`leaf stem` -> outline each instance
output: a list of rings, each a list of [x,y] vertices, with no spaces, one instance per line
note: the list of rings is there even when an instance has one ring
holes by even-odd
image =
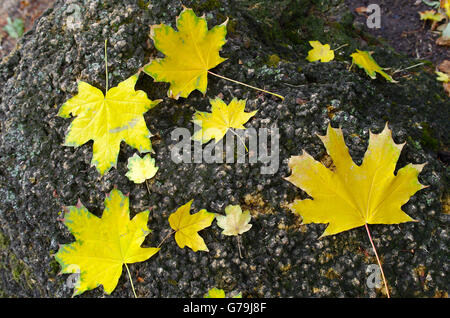
[[[136,294],[135,289],[133,284],[131,275],[128,267],[126,263],[123,264],[125,265],[128,275],[131,285],[133,293],[135,298],[138,298]]]
[[[148,179],[146,179],[145,182],[149,195],[151,195],[151,193],[150,188],[148,183]]]
[[[237,239],[239,254],[240,258],[243,258],[241,253],[240,242],[240,237],[241,236],[237,235]]]
[[[380,260],[378,256],[377,251],[371,236],[367,223],[365,223],[365,227],[370,241],[374,252],[379,266],[381,271],[382,276],[384,283],[387,297],[390,298],[389,290],[385,276],[383,270]]]
[[[336,51],[340,49],[349,45],[350,44],[344,44],[340,46],[337,48],[333,50]]]
[[[403,69],[399,69],[393,72],[392,74],[393,74],[403,71],[419,66],[423,65],[426,63],[422,62],[405,68]]]
[[[236,135],[241,142],[244,146],[247,152],[248,152],[248,149],[246,145],[244,140],[242,140],[242,139],[233,129],[229,129],[229,131],[230,131],[235,135]]]
[[[161,248],[159,247],[163,244],[165,240],[169,238],[171,235],[175,233],[175,231],[173,230],[167,235],[166,235],[157,247],[157,248]]]
[[[105,39],[105,68],[106,84],[106,90],[105,95],[107,91],[108,92],[109,89],[108,76],[109,78],[108,73],[108,66],[107,49],[107,39]]]
[[[264,92],[275,96],[281,99],[282,100],[284,100],[284,97],[280,95],[266,90],[249,85],[236,80],[231,79],[226,77],[212,72],[208,70],[208,73],[217,77],[233,82],[250,88]]]

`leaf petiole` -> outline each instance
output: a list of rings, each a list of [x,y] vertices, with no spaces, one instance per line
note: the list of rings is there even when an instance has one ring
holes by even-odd
[[[248,149],[246,145],[244,140],[242,140],[241,136],[238,135],[233,129],[229,129],[229,131],[230,131],[238,137],[238,138],[244,146],[247,152],[248,152]]]
[[[250,88],[267,93],[275,96],[281,99],[282,100],[284,100],[284,97],[278,94],[253,86],[246,84],[236,80],[231,79],[226,77],[212,72],[208,70],[208,73],[217,77],[233,82]]]
[[[150,187],[148,181],[148,179],[146,179],[145,182],[149,195],[151,195]]]
[[[163,243],[172,235],[177,231],[173,230],[167,234],[160,243],[157,247],[158,248],[160,248]]]
[[[333,50],[335,51],[340,50],[340,49],[349,45],[347,42],[346,44],[344,44],[340,46]]]
[[[133,284],[131,275],[128,267],[126,263],[123,264],[125,265],[128,275],[131,285],[133,293],[135,298],[138,298],[136,294],[135,289]]]
[[[105,69],[106,85],[106,91],[107,93],[109,89],[108,76],[108,66],[107,49],[107,39],[105,39],[105,49],[104,47],[105,55]]]
[[[372,239],[367,223],[365,223],[365,227],[370,241],[376,257],[378,264],[380,268],[384,284],[386,292],[387,297],[390,298],[389,290],[385,276],[383,270],[380,260],[378,256],[377,251]]]
[[[241,247],[240,249],[241,244],[240,241],[240,237],[241,236],[237,235],[237,241],[239,253],[240,258],[243,258],[241,252]]]

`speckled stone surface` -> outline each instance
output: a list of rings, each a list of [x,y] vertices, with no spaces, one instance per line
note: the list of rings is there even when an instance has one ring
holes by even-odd
[[[449,283],[449,216],[443,212],[442,203],[449,178],[447,163],[437,154],[449,145],[449,103],[431,67],[396,73],[397,85],[380,78],[372,80],[356,66],[349,70],[351,53],[356,48],[375,51],[374,57],[380,65],[400,69],[415,63],[365,35],[353,25],[343,1],[285,1],[255,5],[257,1],[155,1],[111,0],[60,0],[36,22],[35,27],[20,40],[17,49],[0,63],[0,295],[7,297],[69,297],[72,293],[65,275],[58,275],[59,267],[52,256],[60,244],[72,242],[74,238],[58,219],[63,206],[76,204],[79,198],[94,215],[101,216],[105,195],[115,186],[124,193],[129,193],[131,215],[151,207],[149,226],[154,232],[144,241],[144,246],[157,246],[169,231],[168,215],[192,198],[194,211],[204,208],[221,214],[227,204],[238,204],[251,211],[253,228],[241,237],[243,257],[240,259],[236,238],[223,236],[216,223],[201,232],[209,249],[209,253],[180,249],[172,238],[164,243],[160,252],[148,261],[129,265],[139,297],[201,297],[212,287],[222,288],[228,293],[242,292],[245,297],[383,297],[383,290],[369,289],[366,284],[366,266],[377,263],[363,227],[318,240],[326,225],[300,225],[299,218],[285,207],[296,198],[305,198],[306,194],[283,179],[290,174],[287,164],[289,157],[305,150],[320,161],[327,154],[316,133],[324,135],[328,123],[342,127],[352,156],[359,165],[367,146],[369,130],[379,133],[388,120],[395,142],[406,143],[397,166],[428,162],[419,178],[428,188],[414,195],[402,209],[419,222],[396,225],[372,225],[371,229],[393,297],[429,297],[447,295]],[[163,102],[144,115],[153,135],[154,155],[159,171],[151,183],[151,196],[144,185],[136,185],[125,177],[127,160],[136,151],[123,142],[117,166],[102,178],[91,165],[92,141],[76,149],[62,146],[70,120],[56,117],[59,106],[77,92],[77,80],[83,80],[104,90],[104,40],[108,39],[110,87],[136,73],[153,56],[159,56],[148,36],[150,25],[164,22],[173,26],[183,4],[206,16],[210,27],[230,17],[227,41],[220,55],[230,58],[216,68],[216,72],[237,80],[274,91],[286,97],[284,101],[210,76],[206,97],[195,91],[188,99],[170,100],[166,96],[167,84],[154,82],[142,73],[137,86],[153,99],[164,98]],[[258,113],[248,122],[247,127],[278,127],[280,134],[280,168],[275,175],[260,175],[261,164],[174,164],[169,153],[176,142],[170,138],[175,127],[194,129],[190,120],[195,110],[210,111],[209,99],[220,93],[227,102],[234,97],[247,100],[247,111],[258,109]],[[316,39],[337,46],[348,43],[331,63],[309,63],[304,59],[309,48],[307,41]],[[124,273],[111,297],[133,297],[129,282]],[[80,297],[103,297],[104,291],[100,288],[85,293]],[[277,65],[270,56],[275,54],[282,59]]]

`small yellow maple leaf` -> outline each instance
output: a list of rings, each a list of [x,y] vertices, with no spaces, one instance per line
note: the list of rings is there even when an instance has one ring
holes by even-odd
[[[228,20],[208,31],[207,23],[204,17],[197,17],[192,9],[184,8],[180,15],[176,20],[176,24],[178,31],[167,25],[163,24],[152,26],[150,36],[154,43],[155,47],[166,56],[162,59],[154,59],[148,65],[144,66],[144,72],[153,77],[156,82],[170,82],[170,87],[167,93],[169,97],[177,99],[180,97],[186,98],[192,91],[196,89],[205,94],[207,87],[207,82],[208,70],[213,68],[227,59],[218,56],[221,48],[226,42],[225,38],[227,30],[226,25]]]
[[[332,128],[329,124],[326,136],[319,136],[332,159],[335,166],[333,171],[327,168],[307,153],[289,158],[289,166],[293,173],[286,179],[309,194],[314,199],[296,200],[289,206],[292,211],[301,215],[304,224],[313,223],[329,223],[322,236],[337,234],[344,231],[367,224],[395,224],[414,220],[400,209],[405,204],[413,194],[426,187],[419,182],[417,177],[425,164],[417,165],[409,164],[401,169],[394,175],[395,166],[404,144],[396,144],[392,139],[390,130],[387,125],[379,135],[370,133],[369,144],[361,166],[357,166],[350,156],[343,137],[342,130]]]
[[[311,62],[317,61],[319,60],[322,62],[328,62],[334,59],[335,55],[334,56],[334,51],[330,49],[330,45],[326,44],[322,45],[320,41],[309,41],[309,43],[313,48],[308,53],[308,55],[306,59]]]
[[[450,76],[448,74],[438,71],[434,72],[439,76],[436,79],[436,80],[441,81],[445,83],[448,83],[450,79]]]
[[[237,100],[235,97],[228,105],[219,98],[209,100],[212,108],[211,109],[211,113],[197,111],[193,116],[192,122],[201,127],[201,129],[195,132],[192,138],[205,144],[213,138],[217,142],[223,138],[229,129],[245,129],[244,125],[249,119],[255,115],[257,111],[247,113],[245,110],[246,100]]]
[[[147,226],[149,211],[142,212],[135,215],[131,221],[129,214],[129,199],[118,190],[114,189],[105,200],[105,209],[101,218],[92,214],[80,203],[76,206],[70,206],[64,217],[64,223],[75,237],[76,241],[70,244],[61,245],[55,257],[61,267],[61,273],[80,273],[75,285],[74,296],[102,285],[106,293],[110,294],[115,288],[122,273],[123,265],[126,264],[145,261],[158,252],[160,248],[144,248],[140,247],[146,237],[151,231]]]
[[[444,9],[448,17],[450,18],[450,0],[440,0],[440,8]]]
[[[198,233],[198,231],[210,226],[215,217],[214,214],[203,209],[196,213],[191,215],[190,210],[193,200],[191,200],[169,216],[169,223],[171,227],[175,232],[175,239],[179,247],[183,248],[186,246],[190,247],[194,252],[201,251],[209,251],[202,237]]]
[[[224,289],[212,288],[204,295],[204,298],[226,298],[226,295]],[[231,298],[242,298],[242,292],[241,292],[236,295]]]
[[[445,15],[439,12],[437,12],[434,10],[428,10],[420,12],[419,11],[420,19],[421,20],[430,20],[435,22],[439,22],[445,18]]]
[[[204,296],[204,298],[225,298],[225,291],[223,289],[213,288],[212,287]]]
[[[138,76],[134,75],[116,86],[108,90],[105,97],[102,91],[82,81],[78,82],[78,94],[70,99],[61,106],[57,116],[68,118],[72,115],[76,117],[71,124],[66,135],[64,145],[75,147],[81,146],[90,140],[94,140],[93,149],[93,155],[91,164],[96,167],[101,176],[112,167],[116,167],[118,154],[120,150],[121,140],[143,153],[152,151],[150,139],[151,135],[146,125],[143,114],[158,104],[162,100],[151,101],[145,92],[134,89]]]
[[[398,82],[393,79],[393,78],[383,71],[383,70],[372,57],[370,52],[366,51],[363,51],[356,49],[357,52],[351,54],[352,59],[352,63],[356,64],[359,67],[364,69],[367,75],[369,75],[372,79],[376,79],[376,73],[378,73],[388,80],[390,82],[394,83]]]
[[[130,170],[125,174],[130,180],[137,184],[145,182],[147,179],[151,179],[157,172],[159,168],[155,166],[155,159],[151,158],[150,154],[148,154],[142,158],[139,155],[135,154],[130,158],[128,160],[127,168]]]
[[[249,211],[242,212],[241,206],[237,205],[230,205],[225,208],[225,216],[216,213],[217,225],[223,229],[222,234],[229,236],[235,236],[243,233],[247,231],[253,226],[249,223],[251,219],[251,216]]]

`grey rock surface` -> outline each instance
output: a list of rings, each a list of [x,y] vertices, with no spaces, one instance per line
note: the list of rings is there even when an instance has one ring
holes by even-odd
[[[290,174],[287,164],[289,157],[306,151],[319,161],[327,154],[316,133],[323,135],[328,124],[342,127],[351,156],[359,165],[367,146],[369,130],[379,133],[388,120],[395,142],[406,143],[397,166],[428,162],[418,180],[429,187],[413,196],[402,209],[419,222],[396,225],[372,225],[371,229],[392,294],[396,297],[428,297],[446,295],[449,284],[449,216],[443,212],[449,177],[448,164],[440,155],[449,145],[449,102],[430,67],[396,73],[397,85],[380,78],[372,80],[356,66],[349,70],[350,55],[356,48],[373,51],[379,65],[399,69],[416,64],[354,28],[343,1],[278,1],[188,1],[166,0],[148,2],[139,0],[71,0],[57,2],[19,42],[18,48],[0,63],[0,295],[7,297],[69,297],[72,293],[66,275],[58,275],[59,266],[52,256],[61,244],[72,242],[74,238],[59,220],[63,206],[75,205],[79,198],[94,215],[101,216],[105,197],[115,186],[124,193],[129,193],[131,215],[151,207],[149,226],[154,232],[144,241],[144,246],[157,246],[169,231],[168,217],[176,208],[194,198],[193,212],[203,208],[222,214],[227,204],[240,204],[251,211],[253,228],[241,237],[243,258],[239,257],[236,239],[222,235],[216,223],[201,232],[209,249],[209,253],[180,249],[172,238],[165,243],[160,252],[148,261],[129,265],[139,297],[201,297],[212,287],[222,288],[228,293],[242,292],[244,297],[381,297],[383,289],[368,289],[366,269],[376,261],[364,228],[356,229],[318,240],[326,225],[300,225],[299,218],[285,207],[296,198],[306,198],[306,194],[283,179]],[[226,44],[220,54],[229,59],[217,67],[214,72],[285,95],[285,101],[210,76],[206,97],[195,91],[188,99],[172,100],[166,98],[167,84],[154,82],[142,73],[138,85],[151,99],[164,98],[163,102],[145,114],[147,125],[154,136],[152,142],[159,171],[151,183],[151,196],[144,185],[136,185],[125,178],[127,159],[137,152],[123,142],[116,167],[103,177],[91,166],[92,141],[78,148],[63,147],[63,140],[71,120],[56,117],[59,107],[77,92],[77,79],[105,89],[104,40],[108,39],[110,87],[134,74],[153,57],[159,55],[148,36],[151,24],[165,23],[174,26],[176,16],[182,11],[182,4],[207,17],[209,28],[230,17]],[[195,110],[210,111],[209,99],[219,94],[228,102],[234,97],[247,100],[247,111],[258,109],[258,114],[248,122],[247,127],[278,127],[280,134],[280,168],[275,175],[260,175],[261,164],[175,164],[170,158],[170,150],[176,142],[170,138],[175,127],[194,129],[190,120]],[[315,39],[337,46],[348,43],[331,63],[309,63],[304,59],[309,49],[307,41]],[[111,297],[133,297],[125,271]],[[84,293],[81,297],[101,297],[105,294],[101,287]],[[272,64],[275,54],[282,59]]]

